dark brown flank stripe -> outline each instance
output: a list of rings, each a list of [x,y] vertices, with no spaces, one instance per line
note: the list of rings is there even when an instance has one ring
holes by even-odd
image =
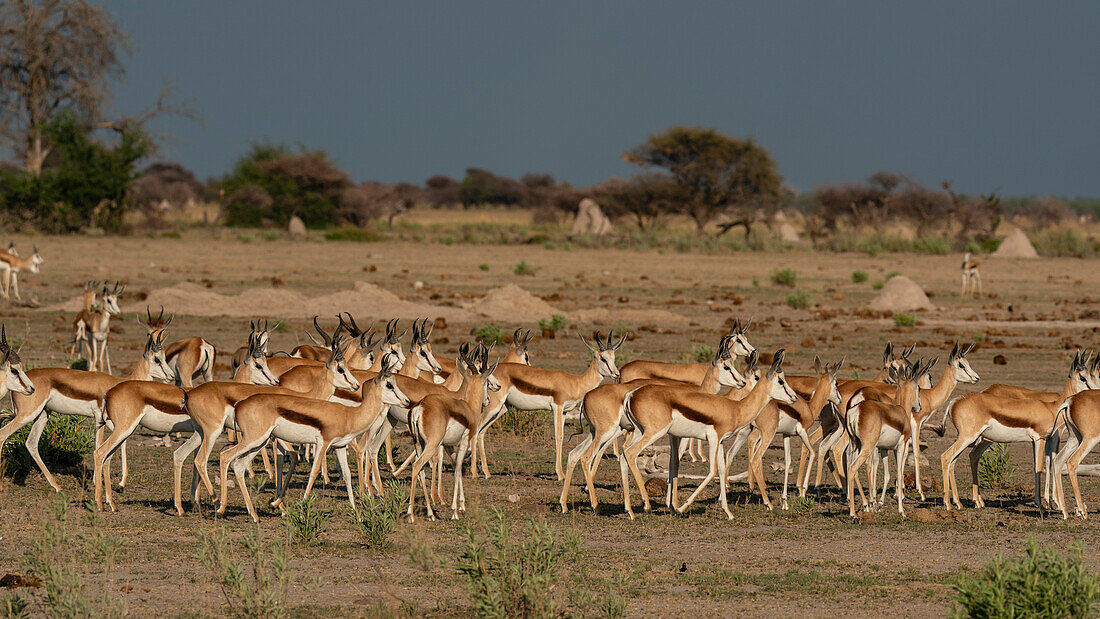
[[[86,401],[98,400],[103,393],[125,379],[105,376],[96,376],[77,370],[70,370],[59,380],[52,380],[48,381],[54,391],[67,398]],[[36,382],[34,375],[29,373],[32,382]],[[67,380],[80,376],[78,381]]]
[[[283,407],[279,407],[276,412],[282,417],[291,422],[310,426],[320,430],[322,425],[320,420],[311,416],[292,410]]]
[[[555,391],[534,384],[520,377],[513,374],[510,378],[512,385],[524,394],[540,396],[553,396]]]
[[[676,403],[671,407],[687,419],[694,422],[709,424],[711,420],[710,416],[706,415],[703,411],[688,407],[681,403]]]

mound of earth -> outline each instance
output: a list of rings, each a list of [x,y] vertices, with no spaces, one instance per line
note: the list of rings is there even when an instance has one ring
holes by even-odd
[[[570,313],[571,320],[576,323],[593,325],[608,328],[617,323],[623,323],[631,325],[659,324],[685,325],[691,321],[686,317],[666,310],[617,308],[613,310],[605,308],[598,308],[594,309],[577,310]]]
[[[934,309],[932,305],[921,287],[908,277],[898,275],[889,279],[883,287],[879,295],[870,302],[869,307],[876,310],[895,311],[904,311],[920,309]]]
[[[534,321],[541,318],[548,318],[555,314],[564,314],[543,300],[518,286],[511,284],[490,290],[485,297],[465,306],[469,310],[476,314],[494,320],[514,322],[521,322]]]
[[[1021,229],[1016,229],[1003,240],[992,256],[997,257],[1022,258],[1037,258],[1038,254],[1025,233]]]

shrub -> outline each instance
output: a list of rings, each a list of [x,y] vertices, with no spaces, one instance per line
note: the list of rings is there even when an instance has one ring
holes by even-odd
[[[795,286],[797,279],[797,273],[794,269],[786,268],[773,271],[770,276],[770,280],[776,284],[791,287]]]
[[[861,283],[865,282],[870,278],[867,272],[863,270],[854,270],[851,277],[853,283]]]
[[[479,270],[483,271],[487,271],[486,272],[490,270],[490,265],[487,263],[483,263],[478,265]]]
[[[986,450],[979,462],[979,483],[986,487],[1002,487],[1007,485],[1010,481],[1015,468],[1011,461],[1008,445],[1003,443],[996,443]]]
[[[558,565],[566,550],[549,524],[540,522],[531,524],[526,536],[515,541],[513,528],[505,519],[502,512],[497,510],[489,518],[479,517],[478,524],[464,519],[459,526],[465,540],[455,568],[467,579],[467,586],[475,614],[487,617],[552,617],[557,615],[553,594],[558,576]]]
[[[290,501],[283,511],[289,538],[292,542],[311,543],[319,538],[323,532],[327,521],[333,514],[329,511],[321,509],[318,503],[321,499],[319,493],[313,493],[309,497],[295,501]]]
[[[911,327],[916,325],[916,316],[913,314],[894,314],[893,318],[896,326],[899,327]]]
[[[948,253],[951,249],[952,244],[950,240],[944,237],[935,237],[925,236],[917,239],[913,242],[912,247],[913,251],[921,253],[942,255]]]
[[[987,337],[987,334],[983,332],[974,332],[972,335],[972,339],[976,342],[980,343],[985,341]]]
[[[883,288],[884,286],[884,281],[880,280],[875,282],[872,285],[873,290],[879,290]]]
[[[389,481],[381,495],[370,495],[362,498],[362,509],[358,512],[351,510],[353,527],[367,546],[377,549],[387,546],[406,499],[404,487],[395,481]]]
[[[884,281],[888,281],[892,278],[894,277],[903,274],[899,271],[892,271],[888,273],[887,273],[884,279]]]
[[[267,230],[261,235],[263,239],[269,242],[278,240],[282,237],[279,231],[273,230]]]
[[[475,336],[487,345],[494,344],[498,344],[503,342],[503,332],[500,326],[494,323],[487,323],[480,326],[475,332]]]
[[[1084,617],[1094,615],[1100,602],[1100,587],[1095,576],[1088,572],[1084,565],[1080,546],[1069,556],[1062,555],[1056,547],[1048,546],[1041,549],[1033,536],[1029,541],[1025,556],[1016,559],[996,558],[973,576],[962,576],[954,586],[958,594],[955,601],[957,615],[960,606],[965,614],[972,617]]]
[[[1073,257],[1082,258],[1091,256],[1095,253],[1092,245],[1087,238],[1075,229],[1071,228],[1061,228],[1049,230],[1040,234],[1034,235],[1033,242],[1036,250],[1040,255],[1048,257]]]
[[[715,349],[709,345],[701,344],[693,347],[692,354],[692,359],[699,363],[708,363],[712,361],[716,353]]]
[[[797,291],[786,296],[786,304],[793,309],[806,309],[809,305],[809,296],[805,291],[797,290]]]
[[[537,325],[540,330],[547,331],[556,331],[564,329],[567,326],[568,322],[564,315],[556,314],[547,319],[544,318],[537,321]]]
[[[518,276],[531,276],[535,275],[537,269],[529,265],[524,261],[522,261],[515,265],[513,269],[514,274]]]
[[[250,243],[254,241],[255,237],[250,234],[239,234],[237,237],[238,240],[243,243]]]
[[[54,414],[49,416],[39,442],[39,453],[49,467],[70,467],[79,465],[86,454],[90,454],[94,448],[94,440],[90,419],[68,415]],[[19,474],[35,470],[36,466],[25,446],[25,442],[31,428],[29,424],[13,434],[3,447],[3,460],[6,464],[5,474]]]
[[[325,240],[334,241],[367,242],[378,242],[383,241],[387,238],[382,234],[372,228],[343,227],[331,230],[325,232],[324,236]]]
[[[521,437],[532,438],[538,438],[542,436],[545,428],[551,424],[546,418],[549,411],[529,411],[509,407],[496,424],[501,430]]]
[[[84,358],[79,358],[70,362],[69,366],[71,370],[72,369],[86,371],[89,369],[89,361]]]
[[[223,526],[211,534],[201,530],[198,534],[199,549],[196,557],[210,572],[214,582],[220,586],[225,597],[235,614],[247,617],[281,617],[287,615],[286,596],[290,578],[289,567],[289,557],[284,544],[279,540],[266,541],[261,535],[261,529],[253,528],[244,534],[242,541],[244,553],[243,561],[235,559],[230,550],[226,531]]]

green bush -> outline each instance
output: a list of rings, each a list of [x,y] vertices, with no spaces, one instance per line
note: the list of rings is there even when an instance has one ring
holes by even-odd
[[[875,282],[872,285],[873,290],[879,290],[883,288],[884,286],[884,281],[880,280]]]
[[[526,535],[516,541],[512,526],[506,521],[502,512],[497,509],[491,516],[460,521],[459,528],[465,539],[455,568],[466,578],[471,603],[475,614],[484,617],[553,617],[559,615],[553,595],[559,572],[559,563],[567,551],[551,526],[543,522],[532,523]]]
[[[793,309],[805,309],[809,307],[809,296],[804,290],[798,290],[786,296],[786,304]]]
[[[709,363],[713,360],[716,353],[715,349],[709,345],[701,344],[693,347],[691,355],[694,361],[700,363]]]
[[[854,270],[851,277],[853,283],[861,283],[865,282],[870,278],[867,272],[863,270]]]
[[[774,270],[770,276],[770,280],[775,284],[791,287],[795,286],[797,279],[797,273],[794,269],[786,268]]]
[[[1050,230],[1034,235],[1033,242],[1035,249],[1041,256],[1050,257],[1072,257],[1083,258],[1093,256],[1095,252],[1091,242],[1083,235],[1074,228],[1060,228]]]
[[[487,323],[480,326],[475,332],[475,336],[487,345],[502,343],[504,334],[502,329],[498,324],[492,323]]]
[[[1029,542],[1024,556],[1016,559],[997,558],[990,562],[979,572],[971,576],[961,576],[954,586],[956,593],[956,614],[974,617],[996,618],[1033,617],[1082,617],[1095,616],[1100,598],[1100,588],[1095,577],[1085,568],[1080,547],[1067,556],[1051,545],[1040,548],[1033,536]]]
[[[951,240],[945,237],[936,237],[924,236],[915,240],[912,244],[912,250],[916,252],[930,254],[943,255],[950,252],[952,244]]]
[[[555,314],[548,319],[544,318],[537,321],[537,325],[540,330],[558,331],[563,329],[568,325],[568,321],[565,316],[559,314]]]
[[[48,418],[42,435],[39,441],[39,452],[48,467],[73,467],[81,464],[85,455],[90,454],[94,448],[94,438],[90,419],[73,415],[51,414]],[[3,460],[5,464],[5,474],[10,475],[22,474],[36,470],[36,466],[25,446],[25,442],[32,426],[28,425],[15,432],[3,446]]]
[[[325,240],[334,241],[367,242],[380,242],[386,240],[386,236],[372,228],[344,227],[331,230],[325,232],[324,236]]]
[[[1008,485],[1010,481],[1015,468],[1010,457],[1008,445],[1003,443],[996,443],[987,449],[983,454],[979,462],[979,483],[985,487],[1003,487]]]
[[[913,314],[894,314],[893,318],[896,326],[899,327],[911,327],[916,325],[916,316]]]
[[[289,501],[283,509],[285,521],[290,541],[298,543],[311,543],[317,540],[323,532],[327,521],[332,515],[331,511],[322,509],[318,503],[321,501],[320,494],[316,492],[306,498],[295,501]]]
[[[285,546],[278,538],[267,542],[259,528],[250,528],[242,538],[243,560],[237,558],[230,549],[225,528],[221,527],[211,534],[200,530],[197,536],[198,546],[197,557],[202,565],[210,572],[213,582],[219,585],[234,614],[245,617],[266,618],[277,618],[287,616],[286,598],[290,580],[289,557]]]
[[[538,411],[522,410],[509,407],[495,425],[503,431],[518,436],[528,438],[539,438],[544,434],[545,428],[550,427],[551,422],[548,418],[549,411]]]
[[[537,269],[528,264],[524,261],[521,261],[513,267],[513,271],[515,275],[520,276],[531,276],[535,275]]]
[[[376,549],[386,547],[406,500],[404,487],[396,481],[390,481],[386,485],[381,495],[369,495],[362,498],[362,505],[359,511],[351,510],[352,522],[354,528],[367,546]]]
[[[487,271],[486,272],[490,270],[490,264],[486,263],[483,263],[478,265],[479,270],[483,271]]]

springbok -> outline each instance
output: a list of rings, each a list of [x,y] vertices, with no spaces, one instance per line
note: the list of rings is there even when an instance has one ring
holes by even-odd
[[[1068,432],[1068,438],[1057,454],[1053,468],[1055,492],[1054,496],[1061,510],[1064,519],[1068,518],[1064,488],[1061,479],[1063,468],[1067,468],[1075,500],[1074,514],[1084,519],[1088,519],[1088,510],[1079,488],[1077,468],[1085,456],[1089,454],[1100,440],[1100,390],[1087,390],[1078,393],[1066,399],[1059,409]]]
[[[19,352],[11,347],[6,336],[6,326],[0,324],[0,373],[3,377],[0,381],[0,401],[10,392],[26,396],[34,395],[35,386],[23,369]],[[1,449],[4,441],[0,441]]]
[[[8,299],[13,291],[16,299],[20,299],[18,280],[19,273],[23,271],[34,274],[40,273],[40,266],[45,262],[36,246],[34,246],[32,255],[27,257],[21,257],[9,251],[0,251],[0,269],[3,279],[0,283],[4,297]],[[9,245],[9,250],[13,248]]]
[[[416,445],[417,458],[412,467],[407,515],[409,522],[413,522],[417,480],[419,479],[425,495],[425,503],[429,519],[435,520],[431,505],[431,493],[424,482],[423,467],[434,458],[438,475],[442,475],[442,459],[445,446],[452,448],[455,482],[451,507],[453,519],[458,519],[458,512],[465,512],[465,495],[462,475],[463,461],[472,440],[479,428],[483,409],[488,403],[488,391],[493,388],[489,381],[497,365],[488,366],[488,350],[479,344],[478,349],[460,363],[455,371],[463,374],[463,387],[456,393],[448,395],[430,394],[411,407],[409,423]],[[441,483],[436,487],[441,491]]]
[[[393,357],[385,357],[380,371],[373,380],[361,382],[360,404],[354,407],[304,397],[300,395],[262,394],[250,396],[237,405],[235,420],[238,427],[239,443],[223,450],[220,455],[221,500],[217,513],[224,515],[227,505],[228,470],[231,465],[248,512],[254,522],[259,522],[244,476],[249,461],[272,437],[294,444],[313,444],[317,450],[303,497],[307,499],[329,449],[335,448],[351,506],[356,508],[346,448],[356,437],[366,431],[370,424],[390,406],[410,406],[409,400],[393,379],[397,364]]]
[[[201,378],[205,382],[212,381],[216,360],[216,349],[210,342],[198,337],[190,337],[167,344],[165,350],[165,356],[169,363],[176,373],[175,383],[186,389],[192,388],[196,379]],[[159,316],[155,318],[151,316],[151,311],[147,305],[147,319],[145,326],[151,332],[166,329],[172,321],[174,316],[170,316],[165,320],[163,306],[161,307]]]
[[[119,315],[121,312],[118,305],[118,296],[125,290],[125,286],[116,281],[112,288],[108,288],[105,282],[102,288],[101,293],[102,306],[94,307],[88,317],[88,331],[92,352],[89,364],[89,370],[104,372],[108,374],[112,373],[110,363],[108,347],[110,330],[109,325],[111,316]]]
[[[82,308],[73,321],[73,338],[67,355],[71,358],[75,358],[79,355],[84,355],[87,360],[91,358],[90,341],[88,335],[88,325],[92,309],[96,304],[96,294],[95,290],[98,285],[97,281],[86,281],[83,285],[83,297]]]
[[[1044,441],[1049,441],[1057,428],[1057,413],[1067,398],[1095,386],[1090,383],[1091,376],[1087,371],[1082,353],[1078,350],[1073,359],[1068,377],[1058,400],[1052,403],[1039,398],[1025,398],[998,396],[980,392],[967,394],[952,401],[945,410],[941,427],[945,427],[947,415],[958,431],[958,438],[941,456],[941,465],[944,482],[944,505],[950,511],[953,501],[955,508],[962,509],[953,468],[957,459],[969,446],[972,477],[972,497],[977,508],[985,507],[979,492],[978,479],[978,463],[985,450],[995,442],[1004,443],[1029,441],[1033,444],[1035,488],[1035,503],[1042,513],[1043,507],[1040,497],[1040,477],[1044,462]]]
[[[961,268],[962,285],[960,296],[964,298],[975,296],[980,298],[982,295],[982,285],[980,271],[980,265],[978,261],[972,259],[970,252],[965,253]]]
[[[64,368],[38,368],[27,371],[26,376],[36,389],[30,394],[12,393],[15,412],[14,418],[0,430],[0,448],[14,432],[27,425],[32,424],[25,446],[46,480],[55,491],[60,492],[61,488],[42,460],[38,450],[38,443],[50,414],[66,414],[92,418],[96,428],[100,428],[103,411],[100,405],[101,396],[112,387],[125,380],[154,380],[163,382],[172,381],[174,375],[164,359],[163,340],[147,339],[143,354],[129,377],[116,377],[105,373]],[[124,487],[127,476],[126,450],[122,447],[122,476],[119,486]],[[102,442],[102,432],[96,432],[96,447]]]
[[[726,492],[728,478],[726,472],[727,464],[721,442],[752,423],[770,401],[775,400],[788,404],[794,403],[796,396],[785,380],[782,368],[784,350],[775,351],[771,366],[764,376],[742,400],[733,400],[728,397],[661,385],[646,385],[626,395],[625,413],[634,427],[633,433],[620,458],[620,467],[624,496],[624,506],[630,518],[635,519],[630,499],[628,467],[639,487],[645,511],[650,511],[650,500],[636,461],[641,451],[667,434],[670,444],[670,508],[682,514],[716,475],[720,477],[720,503],[728,518],[734,518],[728,507]],[[682,505],[678,505],[678,465],[679,441],[685,438],[707,439],[710,459],[708,473],[696,489]],[[749,356],[749,371],[755,366],[757,354]]]
[[[919,360],[915,365],[900,369],[890,369],[892,381],[897,383],[892,403],[866,398],[869,387],[861,388],[849,400],[844,414],[846,430],[849,436],[849,444],[845,451],[847,488],[846,493],[851,518],[856,518],[854,494],[859,467],[868,461],[873,451],[877,450],[886,459],[886,452],[893,451],[897,462],[897,474],[896,493],[899,513],[904,515],[903,492],[904,465],[911,437],[916,435],[915,420],[921,412],[919,378],[930,370],[931,365]],[[872,476],[869,481],[872,498],[872,503],[876,501],[876,483],[873,476],[877,467],[869,466]],[[864,509],[870,509],[865,498]]]
[[[507,405],[522,410],[552,410],[555,451],[555,470],[559,481],[565,480],[562,459],[564,436],[564,414],[577,408],[585,394],[606,379],[619,382],[620,374],[615,361],[615,353],[626,339],[626,333],[622,335],[617,343],[612,344],[611,332],[605,341],[597,331],[594,345],[581,336],[581,340],[594,357],[584,373],[577,375],[561,370],[534,367],[516,363],[499,363],[493,376],[503,385],[501,391],[490,396],[490,403],[487,409],[493,415],[501,415],[501,408]]]
[[[626,382],[638,379],[665,379],[688,383],[700,384],[704,376],[710,368],[711,363],[673,363],[645,360],[636,360],[624,364],[620,371],[621,381]],[[748,342],[746,334],[752,322],[752,318],[743,324],[739,319],[735,319],[726,337],[732,338],[730,349],[735,356],[746,357],[756,349]]]
[[[568,500],[573,472],[577,464],[581,462],[591,506],[594,512],[599,507],[594,485],[595,472],[605,450],[625,432],[634,430],[624,412],[624,399],[628,393],[644,385],[658,383],[670,385],[693,386],[689,383],[659,379],[637,379],[627,382],[601,385],[585,393],[579,412],[588,422],[588,433],[582,441],[569,452],[560,503],[563,513],[568,512]],[[745,380],[734,366],[731,345],[732,338],[728,336],[722,339],[708,370],[698,387],[699,392],[717,394],[723,386],[739,389],[745,387]]]

